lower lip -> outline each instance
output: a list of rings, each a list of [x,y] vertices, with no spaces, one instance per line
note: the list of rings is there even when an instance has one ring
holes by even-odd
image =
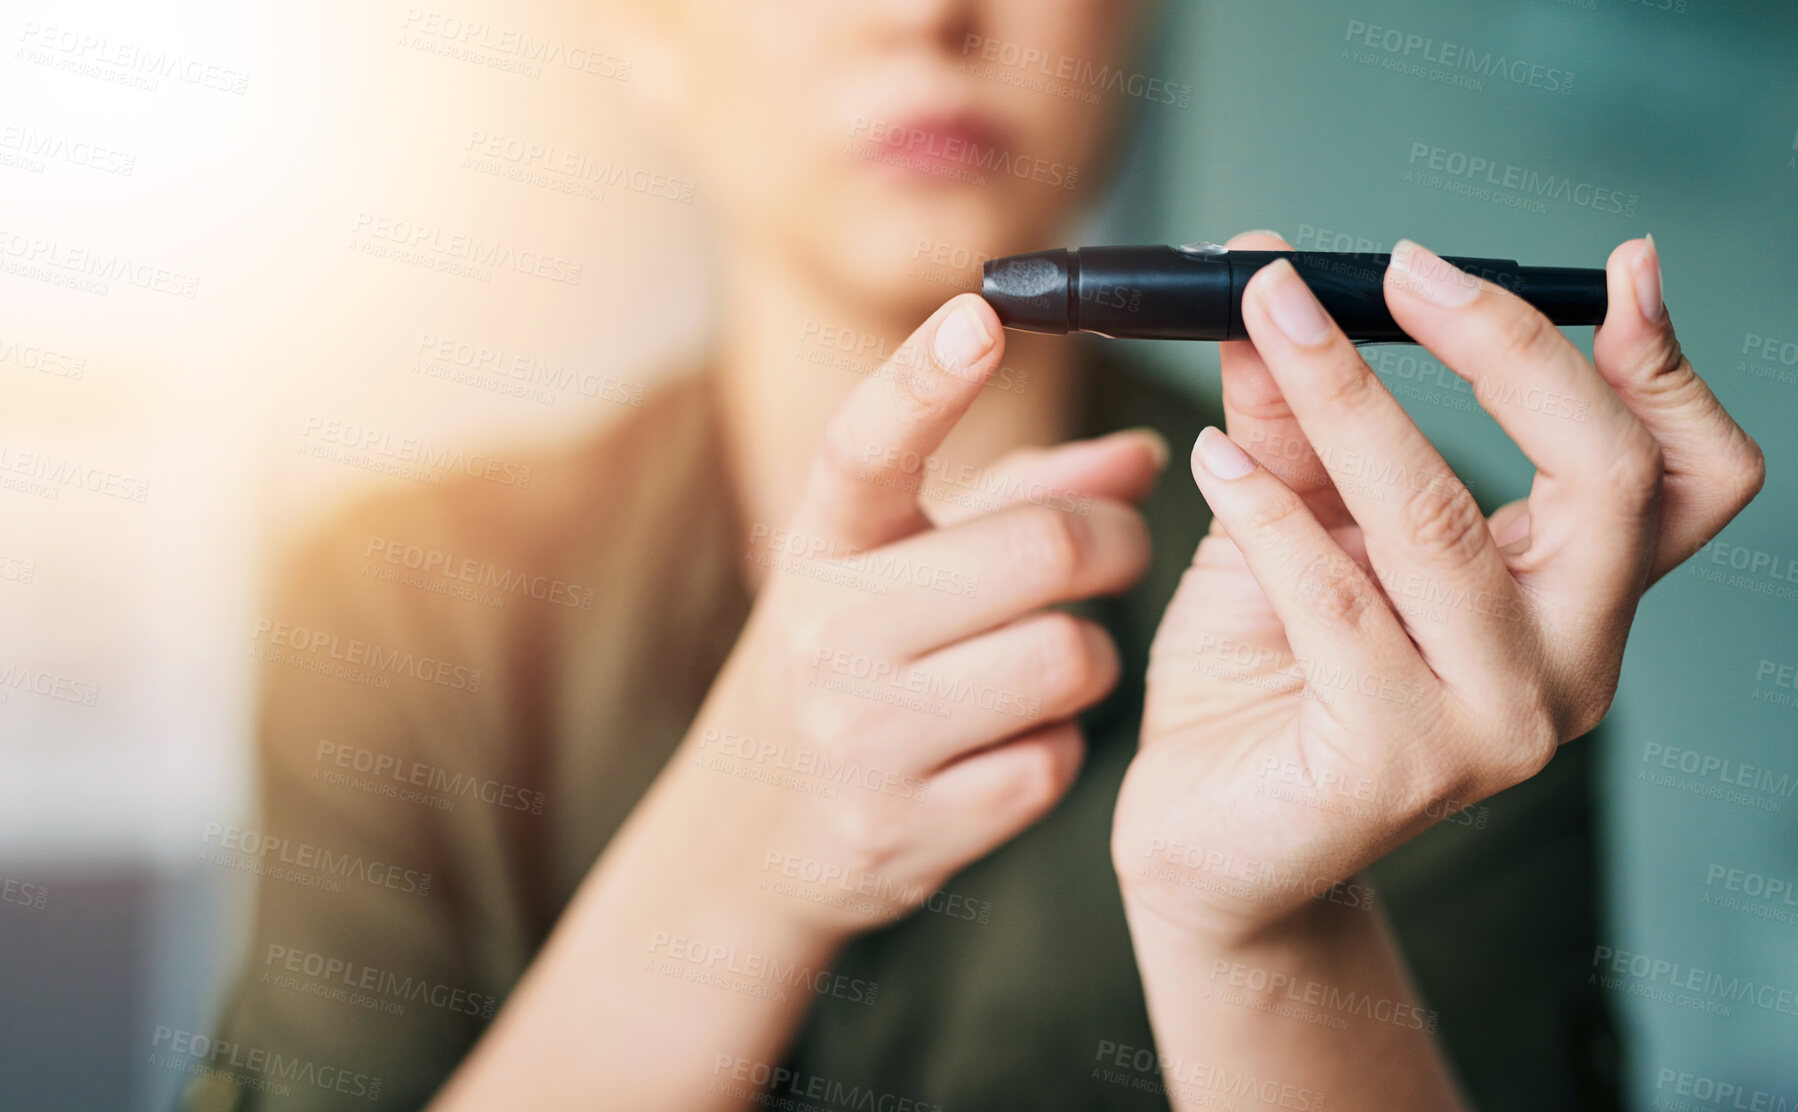
[[[982,130],[969,128],[906,127],[893,129],[885,141],[865,140],[859,152],[874,166],[903,175],[943,182],[972,182],[984,179],[989,172],[988,161],[993,151],[1003,149],[993,136]]]

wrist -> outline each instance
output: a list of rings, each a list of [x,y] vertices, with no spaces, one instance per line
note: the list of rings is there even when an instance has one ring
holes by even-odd
[[[617,840],[621,871],[628,871],[640,894],[673,919],[745,927],[760,938],[781,941],[781,949],[833,954],[856,933],[827,907],[795,896],[776,882],[779,874],[768,863],[803,845],[797,834],[788,828],[793,809],[769,798],[769,785],[745,780],[701,766],[697,753],[683,746]]]
[[[1271,912],[1258,908],[1254,913],[1225,909],[1210,901],[1172,900],[1163,892],[1122,885],[1121,889],[1127,921],[1136,947],[1230,959],[1241,956],[1315,945],[1343,935],[1345,929],[1353,934],[1355,920],[1378,922],[1378,916],[1322,900],[1304,900],[1300,905]]]

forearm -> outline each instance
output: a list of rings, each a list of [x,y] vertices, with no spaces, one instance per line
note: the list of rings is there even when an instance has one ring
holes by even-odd
[[[1420,1006],[1383,919],[1375,911],[1318,901],[1250,940],[1225,939],[1182,928],[1141,907],[1126,907],[1170,1103],[1178,1110],[1214,1107],[1218,1094],[1244,1098],[1245,1106],[1305,1110],[1391,1109],[1449,1110],[1463,1107],[1434,1038],[1435,1016]]]
[[[807,1008],[817,976],[831,961],[844,938],[806,922],[788,898],[755,888],[756,869],[742,865],[735,811],[739,797],[687,772],[692,760],[676,758],[588,876],[549,940],[488,1032],[433,1107],[442,1112],[503,1107],[590,1108],[599,1097],[607,1106],[704,1110],[742,1108],[763,1088]]]

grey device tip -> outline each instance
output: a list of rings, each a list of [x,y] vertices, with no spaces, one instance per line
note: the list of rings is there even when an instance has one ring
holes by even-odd
[[[1064,249],[993,259],[985,263],[983,269],[982,295],[991,303],[1004,326],[1040,332],[1065,333],[1069,327],[1070,252]]]

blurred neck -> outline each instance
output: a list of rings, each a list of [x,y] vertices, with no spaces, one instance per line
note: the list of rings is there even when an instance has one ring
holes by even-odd
[[[795,268],[784,255],[738,248],[725,257],[723,320],[717,352],[727,456],[745,525],[784,526],[791,518],[802,493],[808,466],[828,420],[851,390],[867,380],[940,303],[959,291],[919,284],[926,296],[892,301],[870,300]],[[1007,331],[1007,350],[984,391],[936,455],[955,465],[985,466],[1014,447],[1050,445],[1066,439],[1078,425],[1072,406],[1079,393],[1069,346],[1052,338]]]

